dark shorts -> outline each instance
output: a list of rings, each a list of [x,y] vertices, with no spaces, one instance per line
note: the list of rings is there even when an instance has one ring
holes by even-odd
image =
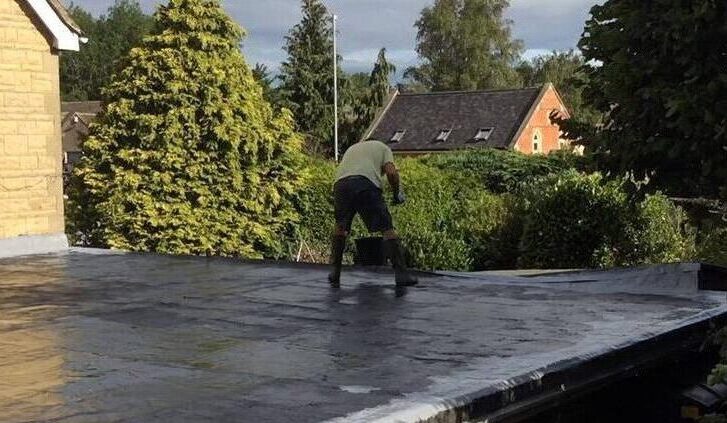
[[[337,181],[334,186],[334,207],[336,224],[347,231],[350,231],[353,218],[358,213],[370,232],[382,232],[393,229],[392,218],[383,197],[382,190],[375,185],[367,178],[360,176],[352,176]]]

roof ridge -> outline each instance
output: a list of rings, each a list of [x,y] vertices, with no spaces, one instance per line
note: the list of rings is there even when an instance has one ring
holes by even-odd
[[[400,93],[399,96],[423,96],[446,95],[458,95],[475,94],[488,93],[509,92],[513,92],[531,90],[541,90],[545,84],[540,84],[540,85],[518,88],[496,89],[478,90],[474,90],[466,91],[468,90],[452,91],[439,91],[420,93]]]

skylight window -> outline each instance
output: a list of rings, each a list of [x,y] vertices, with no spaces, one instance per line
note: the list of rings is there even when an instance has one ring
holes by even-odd
[[[394,133],[390,140],[390,142],[395,143],[400,142],[403,138],[406,133],[406,130],[399,130]]]
[[[484,141],[488,140],[495,129],[492,127],[487,127],[485,128],[480,128],[477,133],[474,137],[473,139],[475,142]]]
[[[452,129],[445,129],[440,131],[439,135],[436,137],[435,141],[438,142],[442,142],[446,141],[452,132]]]

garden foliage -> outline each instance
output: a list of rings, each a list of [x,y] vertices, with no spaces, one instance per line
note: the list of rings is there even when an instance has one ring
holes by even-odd
[[[601,168],[615,173],[634,172],[638,175],[654,172],[650,187],[661,189],[670,195],[715,198],[721,190],[727,189],[727,150],[723,149],[727,141],[727,62],[727,2],[710,0],[658,0],[652,1],[630,0],[609,0],[600,5],[594,6],[578,46],[584,57],[583,98],[588,106],[603,114],[604,120],[598,124],[579,125],[576,121],[563,122],[569,138],[582,140],[594,155]]]
[[[527,268],[598,268],[644,264],[675,262],[692,258],[694,253],[694,237],[684,212],[661,194],[647,196],[641,203],[627,195],[626,180],[607,180],[600,173],[584,174],[572,170],[550,175],[528,189],[525,195],[524,227],[520,247],[520,266]]]
[[[497,193],[514,192],[541,177],[575,167],[582,167],[584,163],[584,158],[568,153],[555,153],[548,155],[527,155],[520,153],[494,149],[480,149],[448,154],[431,155],[422,159],[426,164],[458,175],[466,180],[476,183],[482,188]]]
[[[727,227],[715,227],[704,234],[699,244],[698,251],[698,256],[700,260],[709,263],[727,267]]]
[[[104,91],[105,109],[82,147],[83,158],[75,171],[68,213],[73,233],[81,232],[87,244],[124,250],[181,254],[203,254],[254,257],[280,257],[287,254],[288,238],[292,236],[299,217],[294,202],[301,183],[303,158],[300,138],[294,130],[291,116],[286,112],[273,112],[239,50],[244,31],[223,12],[218,0],[170,0],[169,4],[158,9],[154,31],[125,59],[126,67],[118,73]]]
[[[627,180],[609,180],[598,174],[586,174],[567,168],[572,159],[561,157],[529,157],[507,152],[481,151],[428,157],[421,159],[403,159],[398,162],[408,202],[402,206],[391,206],[396,227],[408,251],[411,265],[422,269],[469,270],[527,268],[569,268],[602,267],[669,262],[692,259],[694,254],[694,237],[683,211],[660,193],[638,201],[627,194]],[[302,194],[301,212],[305,217],[299,233],[313,252],[308,255],[324,263],[328,256],[329,240],[333,224],[332,187],[333,163],[316,162],[313,166],[312,176]],[[353,237],[368,236],[360,223],[354,226]],[[485,188],[498,189],[498,194]]]

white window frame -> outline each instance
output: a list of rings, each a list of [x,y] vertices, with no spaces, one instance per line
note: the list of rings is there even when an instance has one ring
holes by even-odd
[[[451,129],[442,129],[438,135],[435,140],[437,142],[446,142],[449,137],[453,131],[453,129],[449,128]]]
[[[491,136],[495,129],[494,127],[483,127],[478,130],[473,139],[474,142],[487,141]]]
[[[405,135],[407,131],[405,130],[399,130],[394,133],[394,135],[390,138],[389,142],[393,143],[397,143],[401,141]]]
[[[542,134],[540,130],[535,130],[533,134],[532,141],[532,150],[533,154],[539,154],[543,153],[543,139]]]

